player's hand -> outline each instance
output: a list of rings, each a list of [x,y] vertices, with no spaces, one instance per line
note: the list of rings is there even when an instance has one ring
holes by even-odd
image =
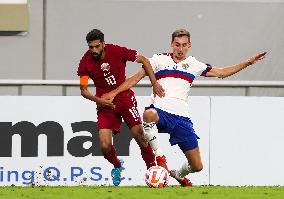
[[[112,109],[116,107],[115,106],[112,102],[112,101],[107,99],[99,98],[99,99],[96,103],[98,108],[108,108]]]
[[[267,53],[268,52],[264,52],[253,56],[246,61],[250,64],[248,65],[251,65],[265,58],[265,56]]]
[[[153,90],[154,96],[158,95],[160,97],[164,97],[165,95],[165,91],[161,85],[157,82],[153,85]]]
[[[110,100],[110,102],[112,102],[115,96],[115,94],[111,92],[107,93],[106,93],[101,96],[101,98],[106,100]]]

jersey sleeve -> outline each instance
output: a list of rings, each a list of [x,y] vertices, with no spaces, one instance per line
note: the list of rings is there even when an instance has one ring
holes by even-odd
[[[212,66],[210,64],[206,64],[197,60],[194,58],[193,61],[193,63],[197,69],[197,75],[200,76],[206,76],[206,73],[212,69]]]
[[[213,67],[209,64],[206,64],[207,67],[206,68],[200,75],[201,76],[205,76],[206,78],[206,73],[210,71],[212,68]]]
[[[158,70],[159,64],[158,65],[159,61],[158,63],[159,57],[157,54],[154,54],[149,60],[150,63],[155,74]]]
[[[82,76],[87,76],[89,75],[87,69],[87,60],[86,56],[87,58],[87,53],[85,53],[85,54],[80,61],[77,71],[77,75],[81,77]]]
[[[138,51],[133,49],[129,49],[125,47],[115,46],[117,47],[117,51],[119,51],[119,53],[125,62],[127,61],[131,61],[132,62],[136,61],[138,55]]]

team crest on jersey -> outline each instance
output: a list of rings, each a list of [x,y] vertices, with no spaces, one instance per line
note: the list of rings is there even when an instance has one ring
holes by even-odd
[[[108,63],[105,63],[101,64],[101,69],[104,71],[108,71],[110,69],[110,65]]]
[[[185,71],[186,70],[189,68],[189,64],[187,63],[183,64],[182,63],[182,67]]]

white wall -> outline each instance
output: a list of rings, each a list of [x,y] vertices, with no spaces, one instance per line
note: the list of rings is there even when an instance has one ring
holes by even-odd
[[[284,160],[283,156],[284,148],[283,142],[284,138],[284,127],[283,123],[284,107],[284,98],[254,97],[211,97],[211,111],[210,168],[210,184],[237,185],[284,185]]]
[[[190,97],[191,116],[196,132],[201,138],[199,142],[204,166],[204,171],[189,176],[195,185],[284,185],[284,162],[283,157],[284,147],[282,143],[284,139],[284,127],[281,122],[284,114],[284,98],[272,98],[264,97],[260,98],[242,97]],[[95,104],[80,97],[24,97],[0,96],[0,127],[2,122],[10,122],[14,125],[22,121],[28,121],[36,125],[48,121],[54,121],[61,125],[64,131],[64,156],[53,157],[47,156],[46,139],[44,135],[39,135],[39,157],[21,157],[21,139],[19,135],[13,135],[12,157],[0,157],[0,186],[15,184],[20,185],[32,182],[28,179],[29,173],[25,173],[21,176],[24,171],[35,171],[35,184],[54,185],[75,185],[86,184],[93,185],[110,184],[110,175],[111,165],[101,156],[74,157],[67,151],[67,144],[71,138],[79,136],[90,136],[91,134],[85,131],[74,133],[71,127],[71,123],[83,121],[97,121],[96,115]],[[137,144],[132,140],[130,144],[130,151],[129,156],[121,156],[125,161],[125,170],[123,174],[125,178],[120,185],[145,185],[143,180],[146,167],[141,158]],[[171,147],[168,142],[169,136],[165,134],[159,134],[162,146],[167,155],[170,168],[178,168],[186,160],[178,146]],[[47,167],[57,168],[61,175],[59,181],[51,181],[43,177],[43,173]],[[142,114],[144,109],[149,103],[149,97],[138,97],[139,110]],[[83,169],[83,174],[71,180],[71,167],[77,167],[72,171],[79,172],[79,167]],[[8,181],[9,171],[17,171],[20,179],[16,180],[14,173]],[[125,138],[129,136],[129,132],[123,131],[119,136]],[[51,169],[51,176],[57,176],[55,169]],[[83,144],[85,148],[91,147],[91,142]],[[95,167],[96,174],[91,174],[90,169]],[[90,180],[90,177],[100,179],[96,181]],[[169,184],[177,184],[172,179]],[[0,129],[2,135],[7,132]]]

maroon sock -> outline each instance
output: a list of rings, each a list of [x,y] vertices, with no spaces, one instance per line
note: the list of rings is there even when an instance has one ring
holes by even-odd
[[[148,143],[148,146],[146,147],[140,147],[141,150],[141,154],[143,159],[146,164],[147,168],[148,169],[153,166],[156,166],[155,157],[155,156],[152,149]]]
[[[118,159],[116,154],[116,150],[114,146],[112,144],[111,150],[108,152],[104,154],[104,158],[108,160],[111,164],[113,164],[115,168],[117,168],[121,167],[120,161]]]

